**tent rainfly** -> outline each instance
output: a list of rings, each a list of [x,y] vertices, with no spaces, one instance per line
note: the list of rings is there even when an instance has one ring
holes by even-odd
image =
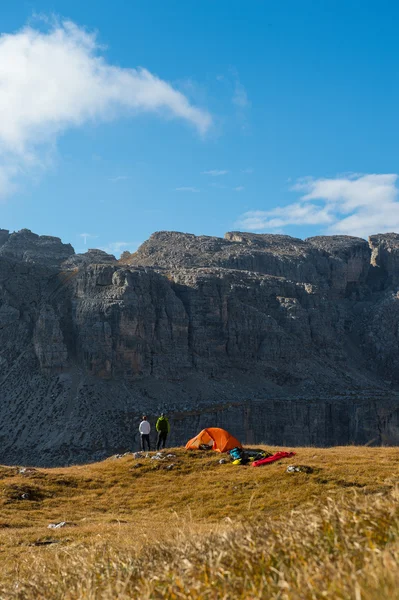
[[[203,430],[196,436],[188,441],[185,447],[187,450],[198,449],[203,445],[212,446],[213,451],[222,452],[227,452],[236,447],[242,447],[242,444],[226,430],[219,428],[215,428],[207,428]]]

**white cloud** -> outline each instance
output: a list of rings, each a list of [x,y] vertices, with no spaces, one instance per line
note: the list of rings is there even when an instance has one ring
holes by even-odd
[[[302,199],[306,200],[323,199],[329,202],[336,203],[340,203],[344,212],[349,212],[355,209],[373,204],[377,199],[385,203],[394,201],[397,195],[397,189],[395,185],[398,176],[395,174],[383,174],[357,175],[350,175],[343,178],[329,179],[321,179],[305,178],[297,182],[291,189],[306,192]]]
[[[217,176],[223,176],[227,174],[228,174],[229,171],[227,170],[222,170],[212,169],[214,170],[203,171],[202,174],[204,175],[208,175],[216,177]]]
[[[235,190],[233,191],[239,192],[243,191],[245,189],[244,186],[238,186],[232,189]]]
[[[1,34],[0,42],[0,195],[6,195],[13,191],[13,177],[24,174],[39,166],[45,166],[43,156],[54,147],[58,136],[69,128],[78,127],[87,122],[107,121],[121,116],[149,112],[182,119],[194,126],[202,135],[211,127],[212,119],[209,113],[192,105],[186,96],[161,79],[144,68],[131,69],[110,65],[101,54],[102,50],[95,36],[69,21],[54,24],[45,31],[27,27],[13,34]]]
[[[248,230],[271,230],[292,225],[315,225],[324,226],[323,231],[330,234],[345,234],[366,237],[372,233],[381,233],[399,229],[399,207],[397,182],[398,174],[369,174],[365,175],[353,174],[334,178],[303,178],[290,188],[294,191],[304,192],[297,202],[265,211],[250,211],[241,216],[238,225]]]
[[[254,169],[252,168],[245,168],[247,169],[243,169],[240,171],[244,174],[250,174],[254,173]]]
[[[200,191],[200,190],[194,187],[186,186],[181,187],[175,188],[175,191],[184,192],[199,193]]]
[[[260,230],[280,228],[289,225],[297,225],[306,224],[317,225],[328,224],[333,221],[333,216],[326,211],[319,210],[319,207],[310,204],[304,205],[296,203],[284,207],[280,207],[267,211],[248,211],[242,216],[239,222],[240,226],[250,230]]]

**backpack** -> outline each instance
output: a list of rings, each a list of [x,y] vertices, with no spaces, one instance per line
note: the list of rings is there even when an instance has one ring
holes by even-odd
[[[229,454],[232,461],[238,460],[241,459],[242,455],[242,449],[238,447],[236,447],[229,451]]]
[[[245,452],[242,448],[236,447],[229,451],[229,454],[231,459],[233,463],[234,464],[238,465],[239,464],[245,464],[249,462],[248,457],[247,457]]]
[[[244,449],[237,447],[229,452],[230,457],[234,464],[245,464],[259,460],[268,457],[272,456],[273,453],[259,449]]]

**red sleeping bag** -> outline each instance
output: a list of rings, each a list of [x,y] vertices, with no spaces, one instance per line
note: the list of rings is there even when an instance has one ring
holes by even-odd
[[[281,451],[269,457],[252,462],[252,466],[256,467],[265,465],[266,464],[274,462],[283,458],[291,457],[295,455],[297,453],[293,452],[287,452]]]

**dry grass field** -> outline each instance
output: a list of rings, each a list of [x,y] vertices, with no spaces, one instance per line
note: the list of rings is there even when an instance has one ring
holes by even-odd
[[[295,457],[258,468],[218,463],[222,455],[216,453],[168,449],[175,457],[159,461],[146,458],[136,460],[130,455],[94,464],[64,468],[20,471],[18,467],[0,467],[0,598],[11,599],[154,599],[290,599],[399,600],[399,448],[340,447],[331,449],[297,448]],[[286,473],[288,464],[306,465],[312,468],[312,473]],[[59,529],[49,529],[48,524],[63,521],[68,525]]]

